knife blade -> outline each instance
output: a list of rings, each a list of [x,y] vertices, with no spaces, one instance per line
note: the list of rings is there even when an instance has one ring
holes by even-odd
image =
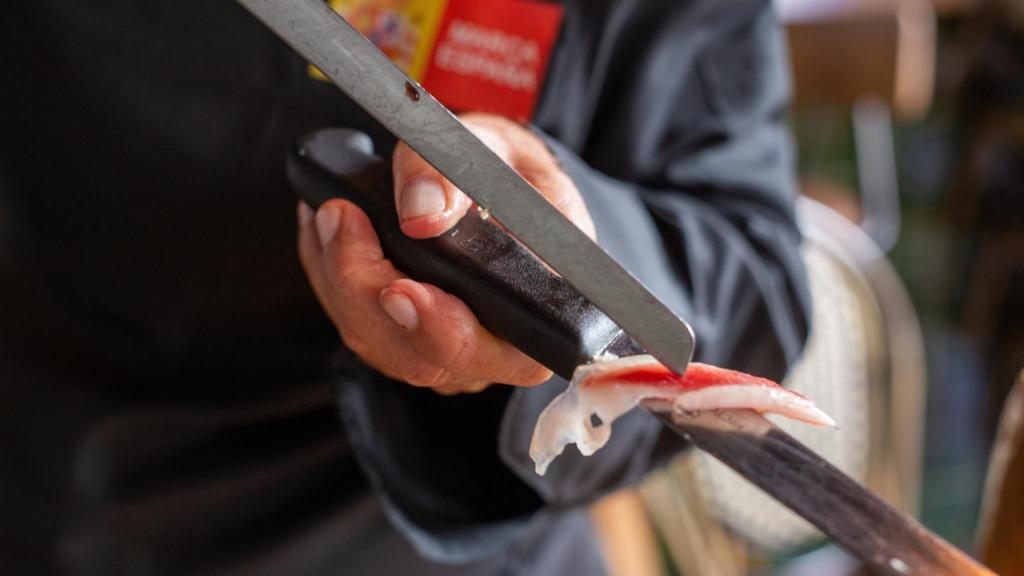
[[[757,413],[743,410],[687,411],[666,402],[651,401],[644,405],[670,429],[712,455],[819,529],[879,574],[945,576],[988,575],[993,573],[907,515],[886,502]]]
[[[488,148],[449,111],[407,75],[322,0],[238,0],[247,9],[313,65],[397,138],[401,139],[503,225],[514,236],[576,288],[656,358],[676,373],[682,373],[693,355],[694,335],[691,327],[649,292],[643,285],[549,203],[531,185]]]

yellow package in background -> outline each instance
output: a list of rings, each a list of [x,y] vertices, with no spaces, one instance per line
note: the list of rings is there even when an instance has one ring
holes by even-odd
[[[401,68],[414,80],[421,81],[428,65],[436,35],[448,0],[328,0],[329,5],[372,42],[394,63]],[[327,80],[320,70],[309,64],[308,71],[311,76],[320,80]]]

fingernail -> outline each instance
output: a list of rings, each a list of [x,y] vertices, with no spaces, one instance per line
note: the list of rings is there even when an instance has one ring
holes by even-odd
[[[298,217],[300,226],[303,227],[307,226],[312,220],[314,218],[314,214],[310,207],[304,201],[299,201],[298,206]]]
[[[322,246],[325,246],[332,241],[337,231],[340,217],[340,209],[336,206],[329,205],[318,210],[315,217],[317,233]]]
[[[406,220],[422,216],[442,213],[446,207],[446,198],[442,186],[434,178],[426,177],[419,177],[413,179],[406,184],[402,192],[402,197],[400,209],[400,216],[402,220]]]
[[[381,304],[386,313],[400,326],[407,330],[415,330],[419,324],[418,314],[414,305],[409,297],[399,292],[382,293],[381,300]]]

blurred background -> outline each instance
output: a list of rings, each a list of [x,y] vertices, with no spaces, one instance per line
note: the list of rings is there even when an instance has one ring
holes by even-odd
[[[1020,548],[1021,512],[1020,413],[999,419],[1024,362],[1024,123],[1024,3],[1020,0],[776,0],[776,9],[787,30],[795,90],[792,124],[797,142],[802,195],[800,214],[807,239],[806,256],[815,304],[815,327],[835,325],[835,330],[817,330],[788,384],[816,398],[841,424],[836,437],[823,440],[794,428],[790,431],[956,545],[982,557],[1002,574],[1024,573],[1024,548]],[[748,574],[825,575],[858,573],[859,567],[814,530],[769,501],[704,455],[688,453],[635,491],[615,495],[596,505],[593,512],[610,563],[617,574],[741,575]],[[1002,454],[989,472],[991,454]]]

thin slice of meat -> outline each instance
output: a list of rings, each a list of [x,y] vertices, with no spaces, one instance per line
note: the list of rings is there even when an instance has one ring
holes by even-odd
[[[835,427],[835,422],[809,399],[770,380],[693,361],[682,376],[673,373],[648,354],[616,359],[602,360],[577,368],[568,388],[548,405],[537,420],[529,451],[539,475],[543,475],[549,465],[570,443],[574,443],[583,455],[589,456],[605,445],[611,436],[611,423],[646,399],[664,399],[685,410],[742,409],[774,413],[815,425]]]

